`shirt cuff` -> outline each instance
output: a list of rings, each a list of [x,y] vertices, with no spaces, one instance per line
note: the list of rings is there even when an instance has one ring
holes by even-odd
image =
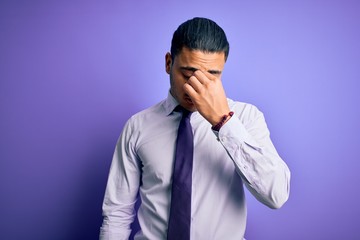
[[[242,144],[244,143],[249,146],[257,150],[261,150],[257,143],[249,133],[242,122],[240,120],[235,113],[220,129],[219,131],[213,131],[219,141],[224,142],[229,142],[226,140],[236,140],[235,142]]]

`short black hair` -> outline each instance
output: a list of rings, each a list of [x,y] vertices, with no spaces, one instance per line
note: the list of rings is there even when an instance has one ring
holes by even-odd
[[[192,19],[188,20],[180,25],[174,33],[171,44],[171,49],[172,61],[180,53],[183,47],[187,47],[191,50],[199,50],[204,52],[208,52],[212,53],[217,52],[224,52],[226,62],[229,52],[229,43],[227,39],[226,35],[224,31],[218,24],[213,21],[209,19],[197,17]]]

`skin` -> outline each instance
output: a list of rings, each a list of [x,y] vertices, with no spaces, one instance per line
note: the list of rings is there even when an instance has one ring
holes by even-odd
[[[228,114],[230,111],[227,101],[226,95],[222,83],[221,78],[225,63],[225,56],[224,52],[218,52],[212,53],[189,49],[184,47],[179,54],[175,57],[173,62],[170,52],[165,55],[166,72],[170,75],[170,92],[175,99],[179,102],[182,107],[192,112],[197,111],[213,126],[220,122],[223,116]]]

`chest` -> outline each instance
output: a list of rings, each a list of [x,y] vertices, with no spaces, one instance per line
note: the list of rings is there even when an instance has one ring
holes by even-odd
[[[178,123],[163,123],[155,127],[157,131],[144,131],[142,137],[139,142],[137,150],[138,155],[142,164],[142,188],[147,189],[154,188],[154,186],[163,187],[169,186],[171,182],[175,158],[176,142],[178,127]],[[192,120],[192,124],[194,139],[193,174],[193,182],[207,181],[215,176],[226,175],[226,172],[233,172],[234,168],[233,163],[229,160],[225,149],[217,139],[211,128],[210,124],[206,122],[198,120]]]

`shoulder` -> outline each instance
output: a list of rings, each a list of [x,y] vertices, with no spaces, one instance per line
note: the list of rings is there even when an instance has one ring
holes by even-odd
[[[126,125],[131,128],[138,129],[144,125],[146,123],[148,126],[151,122],[158,121],[158,119],[166,116],[163,104],[165,100],[162,101],[152,106],[141,111],[136,113],[129,118]]]
[[[177,116],[173,114],[168,115],[164,105],[164,100],[135,114],[129,118],[124,128],[123,129],[123,133],[127,140],[133,143],[135,151],[139,150],[142,145],[145,144],[172,133],[176,127],[177,122],[173,120]]]

